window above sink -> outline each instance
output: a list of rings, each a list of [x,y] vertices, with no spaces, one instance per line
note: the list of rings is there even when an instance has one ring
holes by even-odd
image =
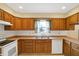
[[[47,19],[37,19],[35,24],[36,32],[42,34],[49,33],[50,31],[50,21]]]

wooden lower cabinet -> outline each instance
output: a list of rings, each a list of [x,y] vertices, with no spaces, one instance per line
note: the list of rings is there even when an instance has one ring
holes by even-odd
[[[26,40],[22,40],[22,47],[21,51],[22,49],[21,53],[35,53],[35,40],[33,40],[29,39],[31,40],[27,39]]]
[[[79,44],[72,43],[71,46],[71,55],[74,56],[79,56]]]
[[[71,52],[71,56],[79,56],[79,50],[73,49],[72,47]]]
[[[70,54],[71,46],[70,48],[71,43],[69,41],[65,40],[64,39],[63,49],[64,47],[63,51],[64,55],[69,56],[70,56]]]
[[[18,56],[22,51],[22,40],[18,40]]]
[[[51,40],[43,39],[42,40],[38,39],[37,40],[35,39],[20,39],[22,40],[18,40],[18,54],[23,53],[51,53]]]
[[[65,56],[79,56],[79,44],[74,43],[66,40],[64,40],[64,42],[63,49],[64,47],[63,51]]]
[[[44,39],[40,40],[41,39],[37,40],[36,41],[36,51],[34,52],[39,53],[51,53],[51,40],[48,39],[47,41],[47,39],[43,40]]]

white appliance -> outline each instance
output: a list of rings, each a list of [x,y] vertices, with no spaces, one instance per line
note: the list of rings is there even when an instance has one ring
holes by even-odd
[[[0,55],[3,56],[16,56],[17,54],[17,41],[12,41],[14,42],[11,42],[3,46],[0,46]]]
[[[17,49],[16,49],[17,48],[17,41],[9,41],[10,40],[6,41],[6,39],[5,39],[4,35],[2,34],[2,31],[4,31],[4,28],[2,26],[1,29],[0,28],[1,32],[0,32],[0,54],[1,56],[14,56],[14,55],[17,55]],[[0,20],[0,25],[12,25],[10,22],[6,22],[6,21]],[[7,42],[7,43],[6,43]]]
[[[9,22],[5,22],[7,21],[0,20],[0,25],[13,25]]]
[[[56,39],[52,39],[52,52],[50,53],[55,54],[63,54],[63,40],[59,39],[54,40]]]

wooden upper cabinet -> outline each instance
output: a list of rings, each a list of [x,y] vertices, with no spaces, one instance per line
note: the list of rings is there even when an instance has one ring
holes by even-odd
[[[6,12],[4,12],[4,20],[8,22],[10,21],[10,14]]]
[[[67,17],[66,20],[66,30],[69,30],[70,28],[70,20],[69,22],[70,18],[71,17]]]
[[[10,22],[12,25],[10,26],[5,26],[5,30],[14,30],[15,29],[14,24],[15,17],[10,14],[6,12],[4,12],[4,21]]]
[[[27,25],[28,23],[27,28],[27,30],[34,30],[35,26],[35,24],[34,19],[30,18],[27,20]]]
[[[14,21],[15,29],[16,30],[21,30],[22,28],[22,19],[21,19],[17,17],[16,17]]]
[[[75,15],[70,16],[70,21],[71,25],[72,23],[76,23],[78,19],[77,16],[78,18],[78,14],[73,14]]]
[[[5,21],[11,22],[12,24],[12,26],[5,26],[5,30],[34,30],[34,25],[35,27],[34,20],[35,19],[29,18],[20,18],[16,17],[6,14],[5,15]]]
[[[22,30],[34,30],[35,26],[35,22],[33,18],[23,18],[22,21]]]
[[[0,20],[4,20],[4,11],[0,9]]]
[[[79,23],[79,13],[77,13],[77,20]]]
[[[66,30],[66,20],[67,19],[63,18],[58,19],[60,20],[60,30]]]
[[[27,19],[25,18],[21,18],[22,20],[22,30],[26,30],[27,28]]]
[[[66,29],[70,30],[74,30],[75,29],[74,24],[78,22],[79,21],[78,16],[79,18],[78,13],[75,14],[66,18]]]
[[[53,18],[49,19],[51,20],[51,30],[65,30],[65,19],[63,18]]]

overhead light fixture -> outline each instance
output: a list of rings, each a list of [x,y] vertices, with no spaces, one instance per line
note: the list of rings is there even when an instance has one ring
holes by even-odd
[[[66,8],[66,6],[63,6],[62,9],[65,10]]]
[[[21,6],[18,7],[21,9],[23,9],[23,7]]]

